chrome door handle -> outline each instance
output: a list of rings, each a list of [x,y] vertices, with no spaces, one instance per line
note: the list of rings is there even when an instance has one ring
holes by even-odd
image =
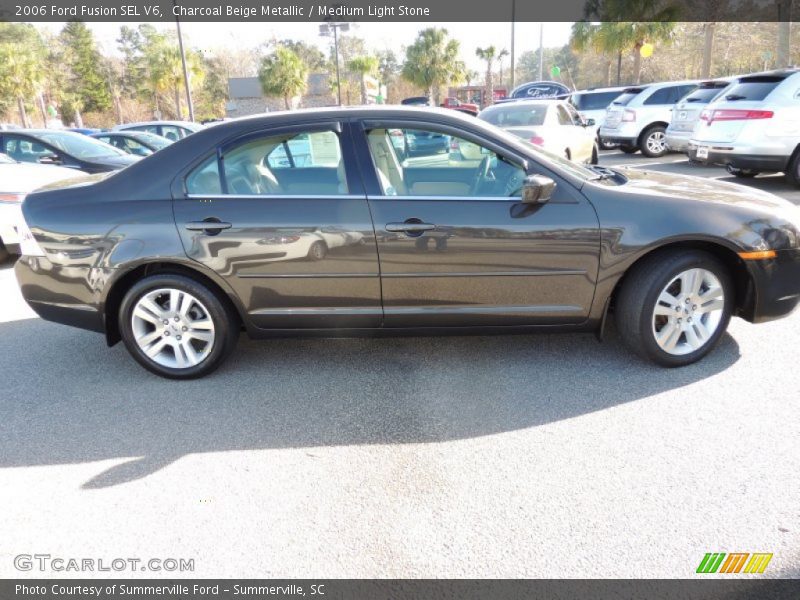
[[[218,234],[220,231],[231,228],[233,224],[226,222],[222,222],[215,219],[210,219],[208,220],[189,222],[185,224],[185,228],[190,231],[203,231],[210,235]]]
[[[421,233],[427,231],[431,231],[436,229],[436,225],[427,223],[406,222],[404,223],[387,223],[385,227],[386,231],[391,232]]]

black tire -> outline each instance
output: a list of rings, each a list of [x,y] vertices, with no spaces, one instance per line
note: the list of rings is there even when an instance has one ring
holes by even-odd
[[[761,173],[759,171],[751,169],[741,169],[733,167],[729,165],[725,168],[728,172],[738,178],[749,179],[754,177]]]
[[[0,264],[5,262],[10,256],[10,254],[6,248],[2,240],[0,240]]]
[[[590,160],[590,164],[593,165],[597,165],[599,161],[599,150],[597,145],[596,143],[593,147],[592,154]]]
[[[666,155],[669,151],[664,141],[666,127],[659,125],[654,125],[647,128],[642,134],[640,138],[641,142],[639,144],[642,154],[650,158],[657,158]],[[648,146],[649,140],[657,136],[660,139],[663,149],[657,151]]]
[[[118,324],[122,339],[129,353],[146,369],[158,375],[173,379],[193,379],[208,375],[220,366],[235,347],[239,336],[239,325],[237,316],[232,309],[213,292],[204,285],[184,275],[170,274],[155,274],[139,281],[126,293],[120,307]],[[146,293],[161,288],[171,288],[186,292],[194,296],[204,305],[214,326],[214,339],[211,350],[207,356],[196,365],[184,368],[172,368],[156,363],[142,351],[135,340],[132,324],[132,312],[136,304]]]
[[[615,310],[615,321],[624,343],[638,355],[664,367],[681,367],[696,362],[713,350],[726,330],[734,307],[734,289],[728,269],[711,254],[695,250],[675,250],[656,253],[639,263],[627,275],[616,301]],[[693,268],[702,268],[708,270],[718,278],[724,292],[724,304],[720,321],[716,329],[703,346],[691,353],[680,355],[671,354],[660,347],[656,341],[653,329],[653,312],[661,292],[678,274]]]
[[[796,186],[800,186],[800,149],[797,149],[789,162],[789,164],[785,173],[785,177],[789,183]]]
[[[326,244],[322,241],[315,241],[309,249],[307,257],[310,260],[314,261],[318,261],[324,259],[327,254],[328,249]]]
[[[639,148],[636,146],[624,144],[621,144],[619,147],[621,151],[627,154],[633,154],[639,151]]]

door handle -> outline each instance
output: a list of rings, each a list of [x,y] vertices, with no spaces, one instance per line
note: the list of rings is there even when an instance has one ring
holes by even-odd
[[[205,220],[189,222],[185,224],[185,228],[190,231],[202,231],[209,235],[215,235],[219,233],[223,230],[231,228],[233,224],[226,222],[222,222],[215,218],[210,218]]]
[[[436,225],[422,222],[405,222],[403,223],[387,223],[385,227],[386,231],[391,232],[421,233],[427,231],[431,231],[436,229]]]

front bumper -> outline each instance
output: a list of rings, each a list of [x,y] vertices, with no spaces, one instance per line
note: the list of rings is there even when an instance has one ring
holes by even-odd
[[[789,159],[789,156],[744,152],[737,152],[734,147],[709,144],[698,144],[694,142],[689,142],[686,152],[690,159],[709,165],[715,165],[730,166],[737,169],[744,169],[771,172],[780,172],[785,170]],[[701,146],[708,148],[707,156],[698,158],[698,149]]]
[[[746,261],[749,270],[754,284],[747,294],[751,296],[745,304],[747,308],[741,316],[747,320],[756,323],[766,322],[781,318],[790,314],[800,302],[800,249],[779,250],[776,258],[767,260]]]
[[[25,301],[43,319],[84,329],[100,332],[105,332],[104,314],[99,298],[100,294],[98,290],[107,274],[104,269],[56,265],[44,257],[21,256],[15,266],[15,274]]]

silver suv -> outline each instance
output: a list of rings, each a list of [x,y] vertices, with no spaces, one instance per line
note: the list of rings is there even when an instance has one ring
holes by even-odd
[[[604,123],[599,132],[600,140],[605,144],[619,144],[621,150],[627,153],[633,153],[639,150],[648,157],[660,157],[668,152],[665,140],[665,132],[671,117],[671,110],[677,101],[697,87],[698,81],[681,81],[650,84],[626,88],[621,95],[614,100],[607,110]]]
[[[704,163],[725,165],[731,173],[739,177],[752,177],[761,172],[784,172],[792,183],[800,184],[800,69],[790,68],[744,76],[718,100],[704,110],[689,142],[688,153],[690,158]]]
[[[671,120],[665,135],[665,140],[669,150],[679,152],[685,152],[696,125],[700,118],[701,112],[706,106],[719,98],[739,80],[735,78],[721,78],[716,80],[702,81],[696,89],[685,96],[673,107]]]

